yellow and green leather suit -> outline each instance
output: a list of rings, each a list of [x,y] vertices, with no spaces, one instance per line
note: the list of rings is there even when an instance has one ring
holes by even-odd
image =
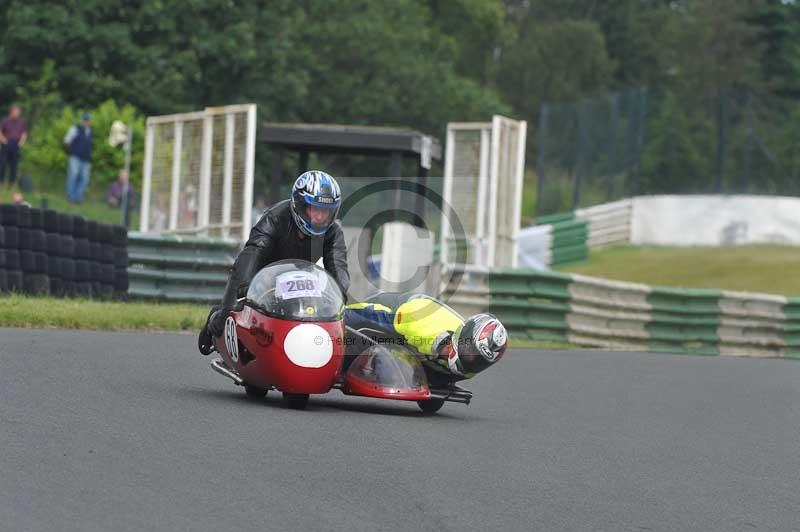
[[[406,343],[414,347],[422,354],[436,358],[439,354],[434,351],[444,334],[455,330],[464,323],[464,319],[450,307],[431,297],[419,294],[382,293],[365,302],[346,305],[345,324],[355,329],[370,328],[403,338]]]

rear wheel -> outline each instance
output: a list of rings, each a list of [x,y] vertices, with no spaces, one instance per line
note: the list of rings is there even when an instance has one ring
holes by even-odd
[[[443,407],[445,400],[443,399],[428,399],[416,401],[422,412],[427,415],[435,413]]]
[[[268,393],[268,389],[261,388],[249,385],[244,385],[246,395],[250,398],[257,399],[261,399],[265,397]]]
[[[309,394],[296,394],[283,392],[283,401],[289,408],[301,410],[306,408],[309,400]]]

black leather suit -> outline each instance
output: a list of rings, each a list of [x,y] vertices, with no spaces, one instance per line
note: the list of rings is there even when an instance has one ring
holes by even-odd
[[[270,207],[251,230],[249,238],[233,265],[222,302],[223,308],[230,309],[239,297],[244,296],[253,277],[265,266],[276,261],[286,259],[301,259],[316,263],[322,256],[324,267],[338,283],[345,295],[350,285],[350,278],[347,266],[346,247],[343,231],[337,220],[323,236],[313,237],[300,235],[291,213],[290,200],[284,200]]]

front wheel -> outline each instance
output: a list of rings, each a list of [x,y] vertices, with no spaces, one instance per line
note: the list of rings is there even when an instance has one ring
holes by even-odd
[[[249,385],[245,385],[244,387],[246,395],[250,398],[255,399],[261,399],[265,397],[268,393],[268,389],[261,388]]]
[[[308,403],[309,399],[309,394],[299,394],[289,393],[283,392],[283,400],[286,405],[290,408],[294,409],[301,410],[305,409]]]
[[[428,399],[416,401],[422,412],[427,415],[435,413],[443,407],[445,400],[443,399]]]

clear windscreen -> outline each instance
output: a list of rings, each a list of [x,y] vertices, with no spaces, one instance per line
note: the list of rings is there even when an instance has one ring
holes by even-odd
[[[323,269],[307,261],[289,259],[273,263],[262,269],[253,279],[247,292],[246,301],[251,305],[270,315],[300,321],[327,321],[340,319],[344,311],[344,298],[336,281]]]
[[[348,377],[368,382],[376,387],[395,390],[409,390],[427,386],[427,380],[421,364],[409,350],[399,346],[385,345],[374,345],[362,353],[351,365],[348,370]]]

